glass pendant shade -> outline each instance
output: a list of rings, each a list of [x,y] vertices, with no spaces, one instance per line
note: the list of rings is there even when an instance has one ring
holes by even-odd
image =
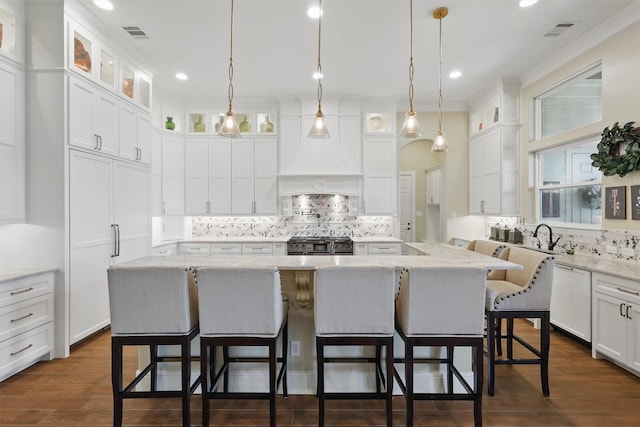
[[[331,138],[329,132],[326,126],[323,113],[319,110],[316,114],[313,124],[308,134],[308,138],[325,139]]]
[[[440,130],[438,130],[438,133],[434,141],[431,151],[434,152],[447,152],[450,150],[447,142],[443,132]]]
[[[417,138],[422,136],[421,128],[416,115],[414,111],[410,110],[405,116],[405,120],[400,133],[401,137],[406,138]]]
[[[228,111],[221,127],[219,134],[222,136],[233,138],[240,138],[241,136],[238,124],[232,112]]]

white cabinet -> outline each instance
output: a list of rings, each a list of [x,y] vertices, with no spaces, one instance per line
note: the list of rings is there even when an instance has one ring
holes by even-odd
[[[185,169],[185,214],[190,215],[215,214],[227,214],[231,212],[231,140],[227,139],[205,140],[198,140],[188,139],[185,143]]]
[[[151,136],[151,216],[158,217],[162,215],[162,138],[159,131],[153,130]]]
[[[556,264],[554,271],[550,309],[551,323],[560,328],[587,342],[591,342],[591,300],[592,296],[591,289],[591,272],[559,264]]]
[[[69,77],[69,144],[82,148],[99,151],[106,154],[116,155],[118,150],[118,125],[119,101],[112,95],[92,84],[75,77]]]
[[[118,152],[120,157],[131,160],[139,161],[148,164],[151,160],[151,120],[148,114],[139,111],[135,108],[125,103],[121,103],[119,110],[119,124],[118,122],[119,136],[118,138],[119,146]]]
[[[277,139],[257,139],[255,140],[232,140],[232,166],[231,170],[232,184],[231,213],[236,214],[277,214]]]
[[[23,222],[25,217],[25,121],[24,82],[24,71],[5,63],[0,60],[0,101],[0,224]]]
[[[437,169],[429,170],[426,174],[427,198],[427,204],[431,204],[436,205],[440,204],[440,197],[441,175],[441,169]]]
[[[149,170],[145,167],[79,151],[70,150],[69,203],[70,226],[69,231],[70,260],[69,283],[69,326],[70,342],[74,343],[110,324],[109,303],[106,270],[110,265],[148,255],[150,243],[149,208]]]
[[[163,135],[161,139],[162,153],[162,189],[161,187],[162,194],[161,211],[163,215],[182,215],[184,212],[184,172],[185,168],[184,159],[184,140],[173,136]]]
[[[365,138],[363,141],[363,195],[362,214],[397,214],[397,177],[396,142],[394,138]]]
[[[172,256],[178,254],[178,243],[170,243],[168,244],[162,244],[151,248],[151,256]]]
[[[242,255],[273,255],[273,243],[260,243],[254,242],[252,243],[242,243]]]
[[[184,243],[180,243],[180,254],[207,254],[207,255],[211,253],[211,245],[212,244],[208,243],[182,242]]]
[[[470,196],[469,203],[470,213],[475,214],[504,215],[517,214],[518,208],[518,126],[498,126],[471,139],[469,153],[469,192]]]
[[[23,277],[20,277],[0,283],[0,381],[1,381],[33,364],[44,357],[52,358],[54,349],[53,333],[54,329],[54,272],[45,272]]]
[[[593,357],[605,356],[621,366],[638,374],[640,373],[640,282],[594,272],[592,276],[593,302],[593,332],[592,353]]]
[[[402,242],[372,242],[368,243],[360,242],[354,242],[354,255],[401,255],[402,246]]]

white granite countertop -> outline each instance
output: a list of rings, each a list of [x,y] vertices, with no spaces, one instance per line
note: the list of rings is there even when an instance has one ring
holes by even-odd
[[[520,265],[484,255],[447,244],[434,242],[416,244],[425,250],[425,255],[411,256],[394,255],[382,256],[281,256],[259,255],[187,255],[165,256],[147,256],[117,265],[111,268],[134,266],[185,266],[189,267],[210,266],[233,266],[237,267],[270,266],[277,267],[282,270],[313,270],[318,267],[339,265],[352,266],[386,265],[397,268],[428,265],[449,266],[471,265],[482,267],[488,270],[497,269],[522,269]]]
[[[35,268],[26,268],[6,270],[0,271],[0,284],[7,282],[21,279],[41,274],[50,272],[54,272],[58,270],[57,268],[33,267]]]
[[[391,237],[377,236],[379,237],[353,237],[351,238],[354,243],[402,243],[402,240],[397,238]]]

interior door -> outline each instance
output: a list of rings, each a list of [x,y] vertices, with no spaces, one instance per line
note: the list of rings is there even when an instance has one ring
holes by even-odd
[[[415,173],[411,171],[412,172],[400,172],[400,238],[405,242],[415,242],[415,195],[414,191],[415,185]]]

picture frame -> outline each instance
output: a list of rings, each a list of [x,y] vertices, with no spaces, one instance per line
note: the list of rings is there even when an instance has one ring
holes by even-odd
[[[626,186],[605,187],[605,219],[626,219]]]
[[[631,214],[632,220],[640,220],[640,185],[633,185],[630,187],[631,191],[631,200],[630,198],[631,206]]]

